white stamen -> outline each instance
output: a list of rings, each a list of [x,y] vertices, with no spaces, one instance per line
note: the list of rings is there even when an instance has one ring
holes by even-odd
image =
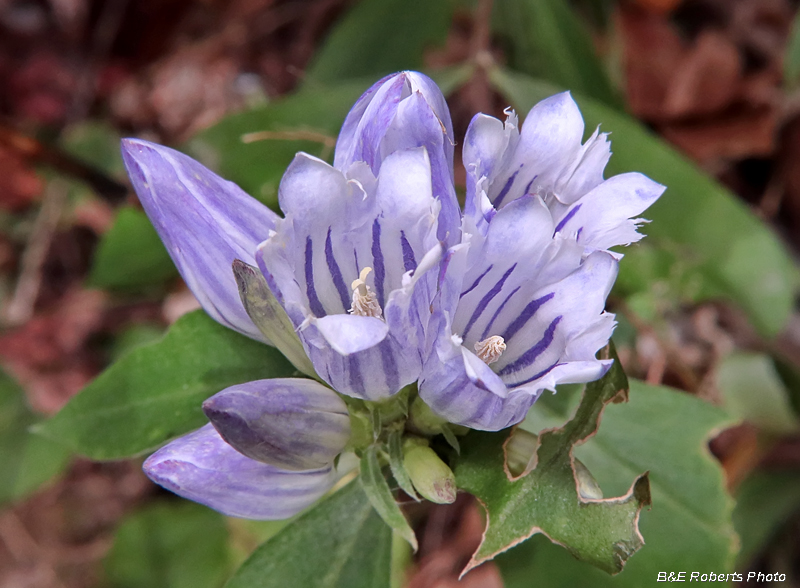
[[[506,345],[503,338],[497,335],[494,335],[482,341],[477,342],[474,346],[475,351],[478,357],[488,365],[497,361],[506,349]]]
[[[351,307],[348,312],[354,315],[381,318],[382,310],[375,294],[366,283],[367,276],[372,271],[372,267],[365,267],[362,270],[358,279],[354,280],[351,285],[353,291]]]

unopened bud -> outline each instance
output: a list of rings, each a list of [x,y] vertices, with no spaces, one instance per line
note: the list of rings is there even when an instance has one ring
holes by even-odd
[[[450,504],[455,501],[457,492],[455,477],[452,471],[427,444],[423,439],[407,438],[404,444],[404,456],[403,465],[416,490],[425,498],[435,503],[444,504]]]
[[[350,437],[350,419],[346,405],[334,391],[314,381],[306,379],[284,378],[286,379],[258,380],[230,387],[211,397],[203,405],[203,410],[224,440],[245,456],[286,470],[309,470],[327,467],[344,448]]]

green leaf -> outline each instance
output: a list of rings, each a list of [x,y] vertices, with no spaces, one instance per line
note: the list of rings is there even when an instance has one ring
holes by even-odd
[[[248,193],[277,210],[277,190],[280,179],[297,152],[303,151],[325,159],[330,159],[340,127],[352,105],[374,80],[363,80],[327,87],[315,87],[278,100],[265,106],[230,116],[196,136],[184,146],[188,153],[227,179],[235,182]]]
[[[423,51],[431,46],[443,44],[450,27],[454,3],[448,0],[360,0],[335,27],[316,54],[311,66],[305,72],[310,81],[331,82],[362,77],[378,78],[382,75],[405,69],[420,69],[423,61]]]
[[[297,152],[303,151],[330,161],[340,128],[349,110],[362,93],[378,79],[374,75],[363,79],[328,85],[310,84],[296,93],[255,109],[229,116],[191,139],[184,147],[188,153],[224,177],[236,183],[249,193],[274,209],[278,210],[277,191],[281,177]],[[461,86],[470,76],[473,70],[472,65],[462,65],[429,72],[445,94]]]
[[[97,248],[88,283],[95,287],[116,290],[140,290],[145,287],[161,284],[176,277],[178,273],[157,233],[144,212],[133,208],[123,208],[119,212],[111,229],[104,235]]]
[[[277,350],[247,338],[216,323],[202,311],[198,310],[179,319],[161,341],[135,349],[105,371],[76,396],[54,417],[37,428],[37,432],[65,444],[76,451],[95,459],[118,459],[141,454],[158,446],[168,440],[203,425],[206,421],[200,405],[206,398],[228,386],[252,380],[290,376],[294,370]]]
[[[462,455],[457,461],[454,470],[459,487],[475,495],[487,510],[487,523],[482,541],[466,568],[465,572],[507,550],[537,533],[542,533],[552,541],[565,546],[573,555],[611,574],[621,571],[626,562],[644,543],[637,527],[640,509],[650,502],[647,473],[637,477],[628,491],[618,498],[593,500],[579,496],[572,458],[574,446],[583,442],[595,433],[604,407],[611,402],[624,400],[627,394],[627,380],[617,360],[604,378],[586,386],[582,400],[573,418],[562,427],[540,432],[537,449],[529,466],[529,473],[512,480],[505,469],[504,445],[509,433],[470,433],[462,443]]]
[[[102,121],[84,119],[82,122],[70,126],[59,136],[59,143],[63,151],[115,177],[125,177],[125,169],[120,154],[120,143],[121,137],[118,129],[106,122]]]
[[[184,501],[174,501],[155,504],[137,512],[123,521],[116,533],[113,546],[105,561],[106,574],[113,588],[140,588],[146,586],[164,588],[219,588],[230,571],[230,561],[227,545],[228,535],[224,517],[200,505]]]
[[[798,272],[786,250],[773,233],[732,194],[632,118],[594,100],[575,95],[590,131],[602,122],[602,130],[611,131],[613,155],[607,169],[607,176],[628,171],[639,171],[666,185],[669,189],[644,215],[653,221],[645,227],[648,240],[694,264],[704,279],[701,289],[702,298],[728,296],[743,307],[762,334],[772,337],[783,328],[792,312],[798,280]],[[492,83],[524,114],[538,101],[559,91],[558,87],[523,75],[497,69],[491,73]]]
[[[225,588],[389,588],[392,534],[374,510],[356,479],[345,487],[316,505],[258,548],[230,580]]]
[[[0,463],[2,467],[0,478],[0,504],[20,499],[34,491],[58,474],[68,465],[70,454],[64,448],[48,440],[30,433],[27,429],[40,419],[27,406],[24,392],[17,383],[4,373],[0,371]]]
[[[733,514],[734,525],[741,539],[741,547],[737,559],[737,569],[745,569],[751,561],[789,520],[792,515],[800,511],[800,474],[796,471],[766,472],[757,473],[743,482],[737,491],[737,501]]]
[[[731,415],[748,421],[767,432],[779,435],[786,435],[798,430],[798,421],[791,406],[788,393],[770,357],[764,354],[743,352],[736,352],[724,358],[717,369],[717,382],[724,399],[726,408]]]
[[[792,90],[796,89],[800,80],[800,12],[795,17],[792,25],[792,29],[790,34],[784,59],[784,84],[788,90]]]
[[[577,562],[564,550],[545,541],[531,541],[498,558],[507,588],[528,588],[533,577],[540,588],[571,588],[577,586],[638,588],[653,585],[658,572],[683,570],[720,573],[731,571],[737,540],[731,521],[732,501],[726,492],[722,469],[708,450],[707,442],[733,420],[722,410],[685,393],[663,387],[651,386],[632,380],[629,403],[608,406],[603,415],[602,426],[594,437],[576,450],[575,455],[588,467],[607,495],[624,491],[629,478],[644,469],[650,470],[652,508],[641,512],[640,527],[647,544],[628,563],[622,573],[612,578],[581,562]],[[544,410],[548,413],[543,420],[549,425],[561,418],[563,408],[570,404],[561,398],[559,406],[537,402],[532,412]],[[539,430],[526,420],[524,427],[534,432]]]
[[[622,105],[614,91],[593,45],[591,33],[575,13],[569,3],[562,0],[499,0],[494,4],[493,27],[496,33],[507,38],[509,47],[509,58],[511,67],[527,74],[544,78],[556,84],[618,108]]]
[[[386,524],[408,541],[416,552],[418,546],[416,537],[390,490],[377,457],[378,446],[372,445],[365,450],[360,463],[360,482],[369,501]]]

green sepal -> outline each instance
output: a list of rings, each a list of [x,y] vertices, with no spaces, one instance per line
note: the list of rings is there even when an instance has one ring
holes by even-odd
[[[231,266],[238,286],[241,301],[248,315],[256,326],[283,355],[300,371],[314,378],[319,379],[288,316],[268,286],[264,277],[260,270],[236,258]]]
[[[390,468],[393,476],[402,490],[416,501],[419,502],[420,498],[416,492],[403,462],[402,431],[396,430],[389,433],[388,448]]]
[[[365,450],[360,463],[360,480],[365,493],[373,507],[378,513],[387,525],[400,534],[412,547],[415,552],[418,548],[418,543],[414,533],[391,492],[378,459],[378,445],[372,445]]]

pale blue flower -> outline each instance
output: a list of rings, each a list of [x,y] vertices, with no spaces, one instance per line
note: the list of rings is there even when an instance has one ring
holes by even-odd
[[[436,289],[439,260],[447,245],[460,239],[460,217],[453,184],[452,127],[443,97],[433,82],[421,74],[406,72],[385,78],[369,90],[348,115],[337,145],[335,167],[307,154],[298,154],[280,183],[279,198],[283,219],[198,163],[172,149],[139,140],[123,140],[123,158],[139,198],[188,285],[212,318],[245,334],[277,345],[301,371],[320,377],[339,393],[369,400],[384,399],[417,380],[422,369],[426,330]],[[208,400],[203,407],[213,424],[173,441],[147,459],[144,470],[152,479],[179,494],[231,515],[252,518],[284,518],[307,506],[328,489],[336,478],[331,464],[347,443],[351,429],[345,404],[333,390],[311,380],[285,379],[250,382],[228,388]]]
[[[461,244],[448,251],[430,333],[431,347],[419,385],[420,395],[436,413],[450,421],[477,429],[500,430],[521,421],[542,391],[563,383],[584,383],[601,377],[612,363],[595,359],[595,353],[607,343],[615,326],[614,316],[602,310],[617,273],[617,254],[607,251],[611,246],[628,244],[642,238],[636,230],[642,220],[634,218],[657,199],[665,188],[640,174],[624,174],[603,180],[603,170],[610,154],[606,136],[596,131],[585,144],[581,144],[584,128],[581,114],[568,92],[541,101],[530,112],[520,135],[513,112],[504,124],[490,116],[476,115],[466,135],[464,157],[469,180]]]

